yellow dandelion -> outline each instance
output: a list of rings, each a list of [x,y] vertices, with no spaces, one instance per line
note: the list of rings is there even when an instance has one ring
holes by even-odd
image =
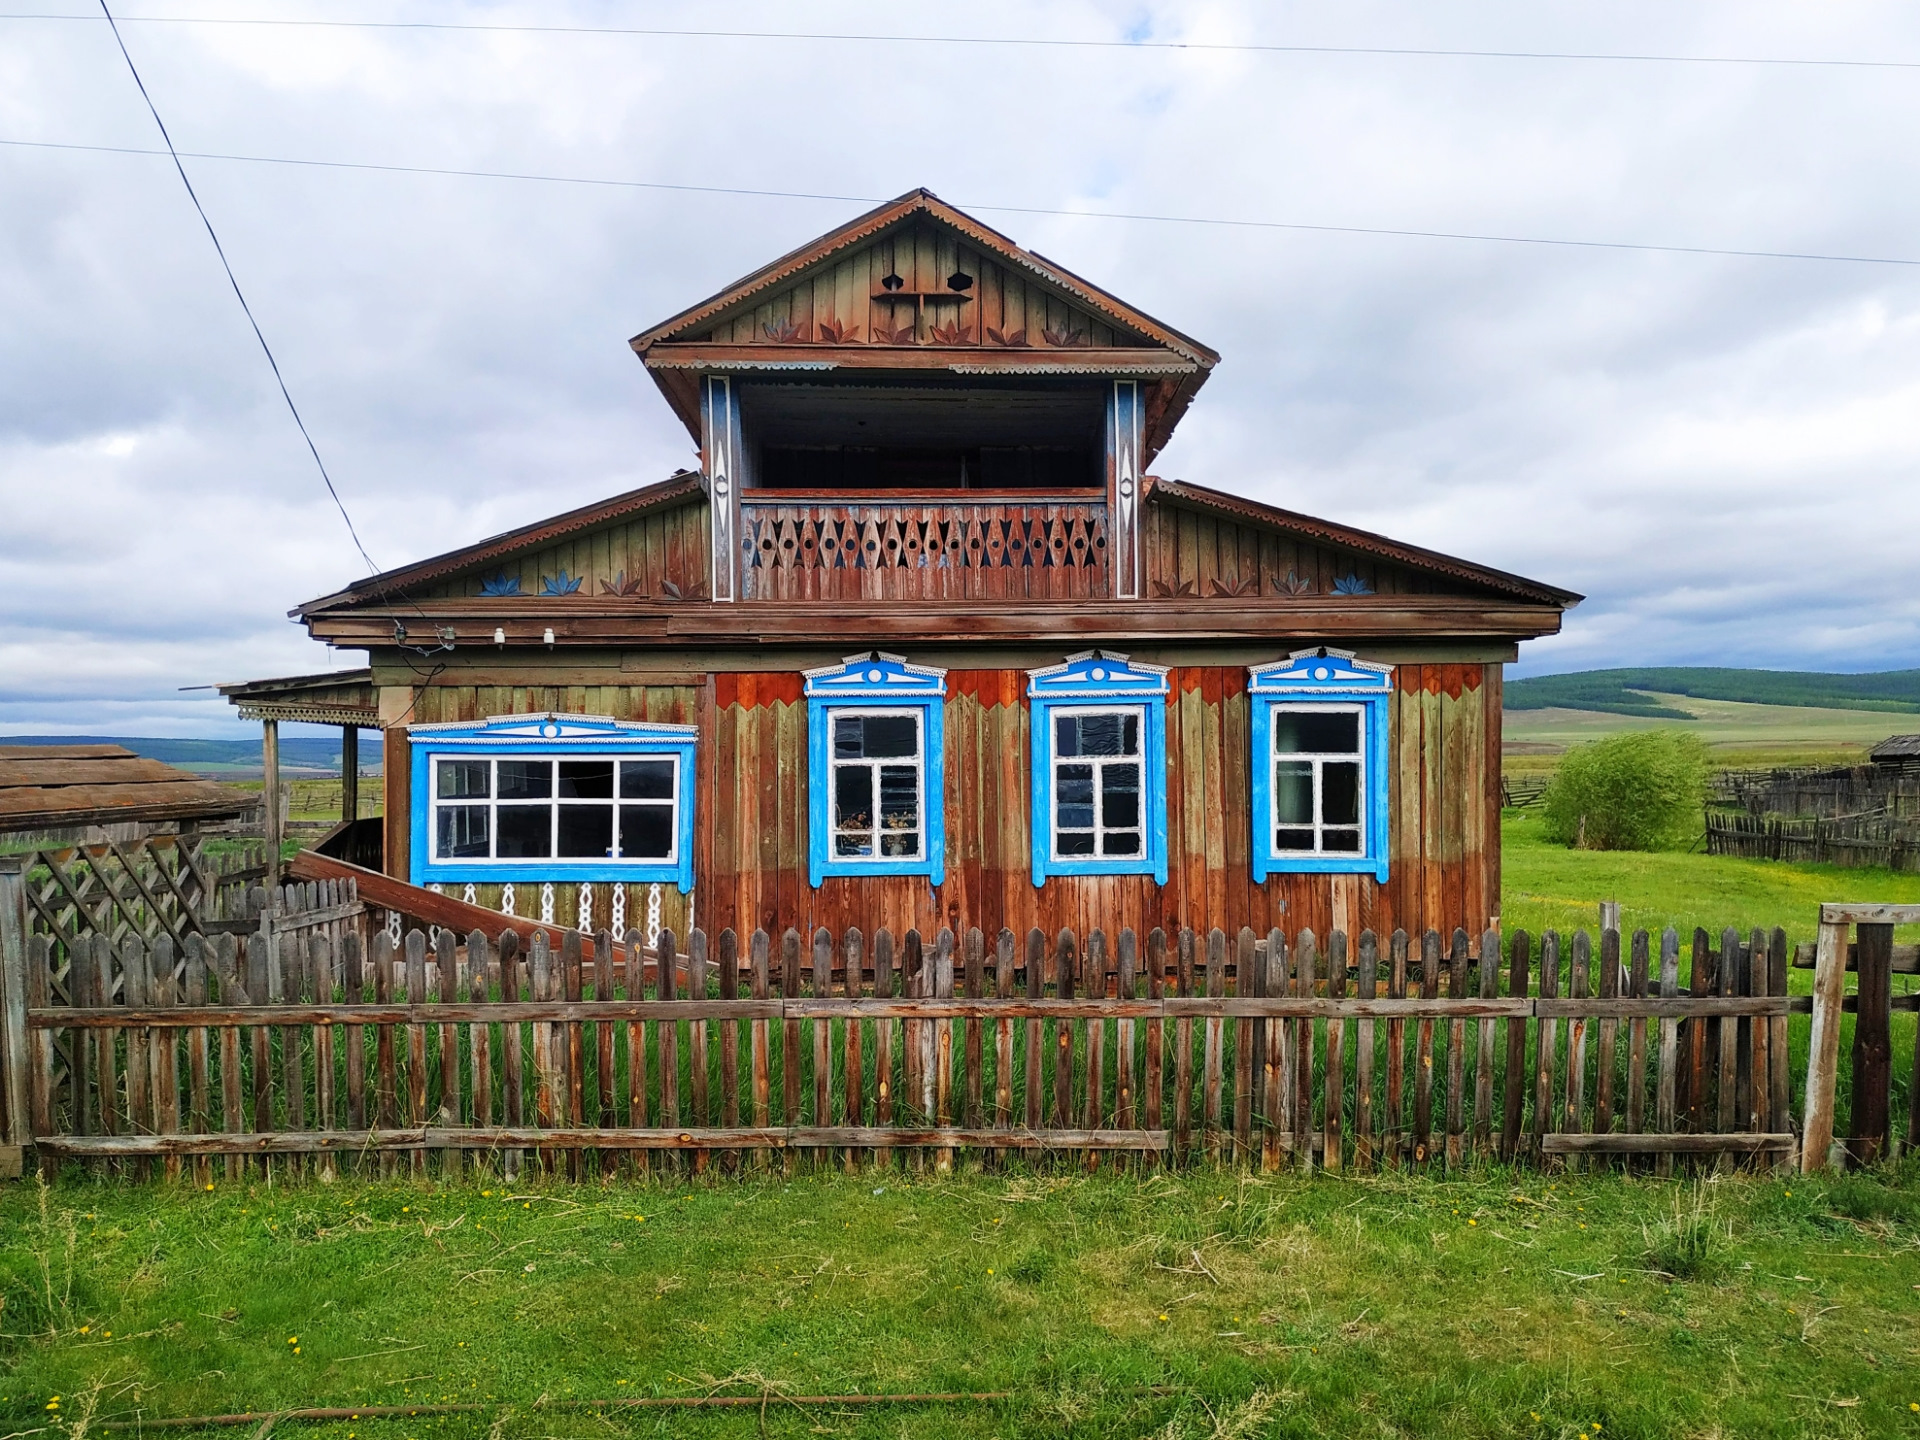
[[[1469,1218],[1467,1223],[1471,1226],[1477,1226],[1477,1219]]]
[[[298,1336],[293,1337],[288,1337],[287,1342],[290,1345],[298,1345]]]
[[[1166,1321],[1170,1318],[1166,1313],[1162,1313],[1157,1317],[1161,1321]]]
[[[89,1333],[91,1326],[84,1325],[79,1328],[79,1333],[84,1334]]]

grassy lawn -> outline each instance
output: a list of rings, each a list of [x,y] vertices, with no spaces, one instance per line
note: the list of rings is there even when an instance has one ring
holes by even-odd
[[[73,1433],[81,1415],[154,1417],[245,1409],[466,1400],[507,1407],[487,1414],[289,1424],[279,1433],[337,1436],[693,1434],[1252,1436],[1920,1436],[1920,1169],[1812,1182],[1731,1178],[1702,1185],[1490,1172],[1462,1180],[1246,1178],[1227,1174],[915,1177],[895,1172],[527,1189],[510,1195],[495,1185],[221,1185],[212,1193],[76,1181],[0,1188],[0,1263],[5,1298],[0,1413],[13,1433]],[[1011,1389],[1005,1403],[804,1411],[778,1402],[786,1394]],[[580,1412],[539,1401],[703,1393],[769,1394],[760,1412]]]

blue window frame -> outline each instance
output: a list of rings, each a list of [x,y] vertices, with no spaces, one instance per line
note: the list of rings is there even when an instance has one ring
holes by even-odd
[[[1263,881],[1272,873],[1373,873],[1383,883],[1388,877],[1390,840],[1387,763],[1393,667],[1357,660],[1351,652],[1322,648],[1294,652],[1285,660],[1250,668],[1253,879]]]
[[[816,888],[826,876],[920,875],[936,887],[944,883],[944,670],[912,665],[900,657],[876,651],[804,673],[809,743],[809,879]]]
[[[604,717],[547,714],[493,717],[481,724],[411,726],[411,873],[413,883],[593,881],[675,883],[684,894],[693,890],[695,727],[619,721]]]
[[[1165,703],[1168,687],[1165,667],[1131,663],[1125,655],[1093,651],[1071,657],[1063,664],[1027,672],[1031,711],[1032,877],[1037,887],[1050,875],[1152,874],[1162,886],[1167,880]]]

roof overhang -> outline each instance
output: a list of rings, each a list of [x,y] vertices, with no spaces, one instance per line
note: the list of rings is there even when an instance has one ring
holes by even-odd
[[[217,684],[214,688],[247,719],[283,721],[374,728],[379,726],[378,699],[370,668],[309,675]]]

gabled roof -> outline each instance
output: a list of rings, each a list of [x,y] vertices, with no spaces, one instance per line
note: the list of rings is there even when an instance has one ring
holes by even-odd
[[[878,236],[882,232],[921,215],[948,227],[983,250],[1023,270],[1120,326],[1209,369],[1221,357],[1209,348],[987,226],[944,201],[925,188],[918,188],[874,209],[767,264],[697,304],[634,337],[630,343],[643,356],[656,343],[678,339],[798,277],[801,272]]]
[[[849,380],[883,373],[972,376],[1123,376],[1141,379],[1148,393],[1145,454],[1157,454],[1219,357],[1213,350],[923,190],[915,190],[817,238],[637,336],[630,343],[692,435],[700,438],[699,373],[837,372]]]
[[[700,473],[683,470],[664,480],[415,563],[357,580],[339,591],[305,603],[288,612],[290,618],[300,619],[318,611],[379,599],[401,590],[425,584],[496,559],[545,544],[559,538],[654,510],[690,502],[705,495]]]
[[[1577,593],[1355,528],[1190,483],[1148,477],[1146,497],[1208,511],[1294,534],[1321,543],[1533,602],[1571,608],[1585,597]]]

